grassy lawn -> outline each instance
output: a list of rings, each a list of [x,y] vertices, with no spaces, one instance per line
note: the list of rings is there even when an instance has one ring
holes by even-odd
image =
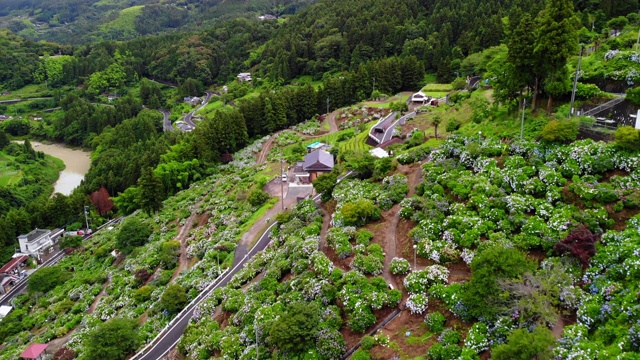
[[[4,153],[0,153],[0,186],[7,186],[15,184],[21,180],[23,174],[22,171],[15,169],[9,165],[13,160],[14,162],[14,157]]]
[[[225,107],[224,106],[223,102],[221,100],[217,100],[215,101],[209,102],[206,106],[200,109],[197,113],[200,114],[204,115],[208,115],[216,111],[217,110],[221,110]]]
[[[383,101],[367,101],[360,104],[357,106],[363,106],[379,108],[389,108],[391,102],[406,102],[412,94],[406,93],[399,93]]]
[[[426,92],[430,91],[434,92],[448,92],[453,90],[452,86],[453,85],[449,84],[429,83],[421,89],[421,91]]]
[[[4,95],[0,96],[0,100],[10,100],[18,98],[26,98],[33,97],[48,96],[50,95],[44,84],[32,84],[24,87],[20,89],[11,91],[9,95]],[[2,88],[0,85],[0,89]]]
[[[432,97],[438,99],[445,97],[448,93],[449,92],[437,91],[423,91],[424,94]]]
[[[275,197],[273,197],[266,202],[258,211],[254,212],[252,216],[243,224],[239,233],[243,234],[249,230],[254,224],[266,214],[266,212],[270,209],[277,203],[279,199]]]

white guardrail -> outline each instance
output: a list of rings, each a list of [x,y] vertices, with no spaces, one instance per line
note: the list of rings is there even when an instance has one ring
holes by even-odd
[[[212,290],[214,290],[218,283],[231,272],[235,270],[240,266],[244,266],[244,261],[246,258],[255,248],[261,241],[257,241],[254,245],[247,253],[241,262],[232,268],[228,268],[222,273],[209,285],[202,291],[177,315],[159,332],[157,336],[140,351],[133,356],[130,360],[135,360],[143,356],[163,338],[166,336],[168,331],[173,328],[173,325],[184,317],[186,313],[190,311],[208,296]],[[261,239],[278,223],[276,221],[268,227],[259,239]]]

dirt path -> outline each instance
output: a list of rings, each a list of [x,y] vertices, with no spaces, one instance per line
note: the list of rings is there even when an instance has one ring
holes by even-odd
[[[260,152],[258,155],[256,165],[260,165],[266,162],[266,159],[268,154],[270,150],[273,146],[273,144],[276,138],[280,132],[275,132],[277,133],[272,134],[270,138],[264,143]]]
[[[89,314],[93,314],[98,304],[102,297],[106,295],[106,291],[105,290],[107,286],[111,283],[111,278],[109,277],[105,283],[102,286],[101,292],[97,295],[93,302],[90,306],[86,313]]]
[[[326,243],[326,237],[329,229],[331,218],[331,216],[324,207],[322,207],[323,217],[323,221],[321,230],[320,235],[319,247],[319,251],[323,252],[325,251]]]
[[[397,256],[397,242],[396,235],[399,218],[400,204],[396,204],[392,208],[389,213],[391,220],[387,229],[384,242],[383,241],[385,256],[383,277],[396,288],[399,288],[394,277],[390,271],[390,263],[393,258]],[[416,187],[420,180],[422,173],[420,163],[409,166],[400,166],[397,171],[406,175],[408,180],[407,185],[409,189],[407,197],[411,197],[415,192]]]
[[[177,236],[176,240],[180,242],[180,255],[178,265],[173,274],[171,278],[170,283],[174,281],[179,275],[182,271],[187,269],[189,261],[187,257],[187,236],[197,216],[197,212],[193,211],[187,220]],[[199,203],[195,205],[197,207],[201,204]]]
[[[336,121],[337,114],[338,114],[340,110],[335,110],[329,114],[327,121],[329,122],[330,127],[329,134],[336,132],[339,130]]]
[[[556,339],[558,339],[562,337],[563,332],[565,324],[564,321],[563,317],[560,315],[558,315],[556,322],[553,327],[552,329],[552,333]]]

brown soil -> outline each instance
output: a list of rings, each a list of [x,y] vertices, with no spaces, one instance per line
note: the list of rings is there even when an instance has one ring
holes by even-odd
[[[627,221],[632,217],[640,213],[640,209],[630,209],[624,208],[622,211],[616,212],[613,211],[613,204],[606,205],[606,208],[610,216],[614,221],[612,229],[619,232],[625,230],[627,226]]]
[[[198,215],[196,212],[193,212],[186,221],[184,225],[180,230],[175,240],[180,241],[180,253],[178,265],[175,270],[171,278],[170,282],[173,282],[179,275],[182,271],[186,270],[189,264],[189,260],[187,257],[187,236],[189,232],[193,226],[192,226]],[[195,205],[199,207],[199,204]]]
[[[259,165],[265,162],[270,149],[273,147],[273,143],[274,141],[277,137],[280,132],[275,132],[277,133],[272,134],[270,138],[264,143],[262,148],[257,157],[257,165]]]
[[[90,306],[86,313],[89,314],[93,314],[101,298],[106,295],[106,291],[105,290],[107,286],[111,283],[111,279],[110,278],[105,281],[102,286],[101,291],[95,298],[93,302]]]

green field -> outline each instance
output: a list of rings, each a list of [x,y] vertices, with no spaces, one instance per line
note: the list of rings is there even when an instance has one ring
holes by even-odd
[[[400,93],[390,97],[383,101],[367,101],[360,104],[359,105],[363,106],[379,108],[388,108],[392,102],[406,102],[412,94],[406,93]]]
[[[14,160],[14,157],[0,152],[0,186],[7,186],[15,184],[21,180],[22,176],[22,171],[17,170],[10,165]]]
[[[118,17],[111,21],[100,26],[101,30],[105,31],[114,30],[114,31],[129,32],[135,33],[135,20],[142,12],[143,5],[140,5],[127,8],[120,11]]]
[[[339,143],[339,149],[342,151],[366,150],[367,151],[373,148],[372,146],[366,144],[368,136],[370,130],[376,122],[371,122],[367,124],[366,130],[359,133],[355,136],[348,140],[344,142]]]
[[[46,88],[44,84],[32,84],[24,87],[20,89],[11,91],[8,95],[1,95],[0,100],[10,100],[20,98],[40,97],[45,96],[50,96],[49,92]],[[1,85],[0,89],[2,89]]]

